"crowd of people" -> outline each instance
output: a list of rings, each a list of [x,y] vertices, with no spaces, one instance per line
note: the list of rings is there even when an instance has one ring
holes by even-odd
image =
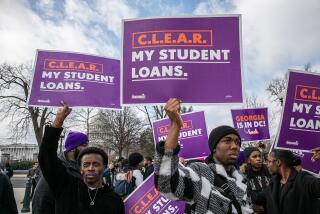
[[[181,101],[177,99],[170,99],[166,104],[165,109],[171,123],[166,141],[157,143],[154,159],[148,156],[144,157],[138,152],[131,153],[127,159],[120,157],[115,160],[109,160],[104,150],[90,146],[88,136],[80,132],[71,132],[66,136],[64,152],[58,154],[57,150],[63,123],[72,110],[64,102],[58,110],[55,119],[52,125],[45,128],[44,134],[38,157],[39,164],[35,163],[26,176],[32,181],[32,213],[37,214],[72,213],[125,213],[123,200],[148,178],[154,171],[154,184],[161,194],[172,200],[182,200],[186,202],[185,213],[224,213],[228,214],[265,213],[279,214],[300,213],[320,213],[320,179],[302,169],[300,159],[294,156],[291,151],[274,149],[269,153],[263,143],[248,147],[241,151],[241,138],[237,130],[229,126],[219,126],[210,132],[208,143],[211,153],[205,160],[185,160],[179,156],[178,136],[182,123],[179,110]],[[12,172],[7,168],[0,173],[0,213],[18,213],[10,179]],[[314,148],[313,162],[320,160],[320,148]]]
[[[190,164],[185,167],[179,167],[179,153],[180,147],[178,143],[178,137],[182,122],[180,115],[180,105],[181,101],[177,99],[170,99],[165,106],[166,112],[171,121],[171,126],[166,140],[157,144],[155,158],[155,185],[162,194],[173,200],[181,200],[185,201],[189,204],[188,209],[189,213],[234,213],[238,214],[251,213],[289,214],[294,213],[300,214],[309,213],[320,213],[320,179],[309,173],[296,167],[301,164],[291,151],[274,149],[267,156],[266,160],[263,162],[263,156],[259,148],[247,148],[244,152],[244,163],[237,169],[238,158],[240,154],[241,138],[238,133],[233,127],[227,126],[219,126],[211,131],[208,142],[211,153],[206,159],[204,163],[198,161]],[[320,161],[320,148],[316,148],[312,150],[313,154],[312,161]]]

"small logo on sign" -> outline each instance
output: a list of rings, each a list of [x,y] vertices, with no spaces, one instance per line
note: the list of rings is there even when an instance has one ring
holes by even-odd
[[[299,144],[298,141],[286,141],[286,144],[291,145],[299,146],[297,145]]]
[[[46,100],[37,100],[37,102],[42,103],[50,103],[50,100],[48,99]]]
[[[132,97],[130,98],[135,99],[146,99],[146,95],[144,94],[140,94],[142,95],[132,95]]]

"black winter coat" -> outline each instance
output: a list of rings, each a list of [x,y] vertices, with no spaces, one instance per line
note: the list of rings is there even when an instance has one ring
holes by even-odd
[[[32,201],[32,213],[35,214],[55,214],[55,200],[53,195],[50,190],[50,188],[47,182],[43,176],[42,175],[37,184]],[[78,165],[75,161],[69,160],[66,158],[66,154],[65,153],[61,153],[58,157],[61,161],[62,164],[67,168],[67,172],[71,175],[76,177],[80,179],[82,179],[82,177],[79,171],[79,169]]]
[[[101,213],[120,214],[124,213],[124,205],[122,199],[106,185],[98,190],[93,206],[90,205],[90,200],[87,186],[82,179],[77,178],[69,174],[66,168],[57,157],[57,153],[58,143],[62,129],[59,129],[51,127],[46,127],[39,153],[39,163],[44,177],[48,183],[52,193],[55,198],[55,213],[60,214],[99,214]],[[95,192],[90,191],[91,197]]]
[[[8,177],[4,174],[0,172],[0,214],[18,214],[18,212],[16,202],[14,196],[13,188],[11,183]]]
[[[317,178],[312,175],[308,173],[303,171],[298,173],[296,170],[292,170],[287,182],[283,188],[280,195],[280,176],[274,176],[269,186],[264,193],[265,198],[267,207],[267,213],[270,214],[319,214],[320,212],[320,200],[317,198],[320,198],[320,178]]]

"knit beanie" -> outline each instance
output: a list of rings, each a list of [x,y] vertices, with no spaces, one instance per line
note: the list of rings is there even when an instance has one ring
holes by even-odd
[[[241,138],[239,134],[235,128],[228,126],[224,125],[222,126],[216,127],[216,128],[212,130],[209,136],[208,142],[209,146],[211,152],[215,149],[217,145],[220,140],[221,139],[225,136],[229,134],[234,134],[238,136],[241,141]]]
[[[258,148],[254,147],[247,147],[246,149],[245,147],[244,154],[245,160],[247,160],[251,154],[252,153],[255,151],[261,152],[260,151]]]
[[[65,152],[68,152],[83,144],[85,144],[89,141],[88,136],[83,133],[79,132],[69,132],[69,133],[66,139],[65,144]]]

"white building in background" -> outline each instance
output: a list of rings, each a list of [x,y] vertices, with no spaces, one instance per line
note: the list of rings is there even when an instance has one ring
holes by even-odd
[[[1,162],[7,161],[4,159],[11,160],[24,161],[26,160],[31,161],[35,161],[37,160],[37,156],[39,151],[38,146],[37,144],[19,144],[16,143],[12,144],[0,145],[1,157]]]

